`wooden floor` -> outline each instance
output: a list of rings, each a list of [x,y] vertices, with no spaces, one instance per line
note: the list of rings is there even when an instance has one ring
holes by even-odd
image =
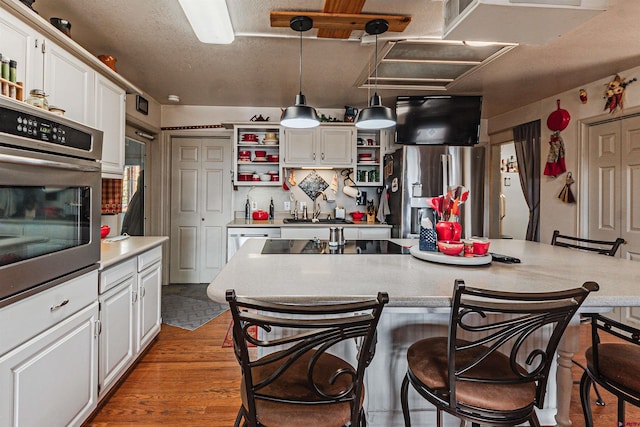
[[[221,348],[231,316],[228,311],[193,332],[164,325],[157,341],[131,373],[96,415],[87,425],[94,426],[191,426],[228,427],[233,425],[239,404],[239,386],[240,372],[231,348]],[[596,426],[612,427],[617,425],[615,400],[603,391],[603,397],[608,404],[604,407],[593,406]],[[571,419],[574,427],[585,426],[580,405],[578,386],[574,385],[572,395],[572,408]],[[640,426],[640,409],[628,406],[626,426]],[[581,347],[586,348],[588,340],[588,326],[583,324],[581,332]],[[574,368],[576,380],[580,375],[580,371]],[[583,360],[581,352],[575,359],[579,361]]]

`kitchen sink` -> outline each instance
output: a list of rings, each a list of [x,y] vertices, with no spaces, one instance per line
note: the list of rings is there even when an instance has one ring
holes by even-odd
[[[317,220],[307,219],[284,218],[283,221],[284,224],[353,224],[353,222],[349,220],[343,219],[315,219]]]

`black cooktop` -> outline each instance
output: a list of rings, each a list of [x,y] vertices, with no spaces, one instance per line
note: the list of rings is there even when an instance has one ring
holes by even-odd
[[[262,250],[262,254],[392,254],[409,254],[409,249],[388,240],[361,240],[347,241],[343,246],[330,246],[328,240],[300,240],[278,239],[267,239]]]

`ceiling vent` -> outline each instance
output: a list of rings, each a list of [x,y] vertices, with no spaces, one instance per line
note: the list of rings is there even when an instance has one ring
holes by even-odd
[[[546,44],[607,9],[608,0],[444,0],[443,6],[444,19],[443,38],[447,40],[469,40],[503,42],[527,44]]]

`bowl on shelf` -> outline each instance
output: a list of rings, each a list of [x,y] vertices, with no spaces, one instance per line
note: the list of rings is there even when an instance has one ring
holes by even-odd
[[[264,158],[267,156],[266,151],[262,150],[255,150],[254,153],[255,157]]]
[[[107,225],[102,225],[100,229],[101,238],[105,238],[109,233],[110,231],[110,227]]]
[[[262,174],[259,175],[260,181],[264,181],[263,182],[267,181],[271,181],[271,175],[262,173],[264,174]]]
[[[365,214],[364,212],[356,211],[350,213],[354,221],[360,221],[364,218]]]
[[[456,256],[460,254],[464,248],[464,243],[460,241],[453,241],[439,240],[437,243],[439,250],[443,253],[447,255]]]

